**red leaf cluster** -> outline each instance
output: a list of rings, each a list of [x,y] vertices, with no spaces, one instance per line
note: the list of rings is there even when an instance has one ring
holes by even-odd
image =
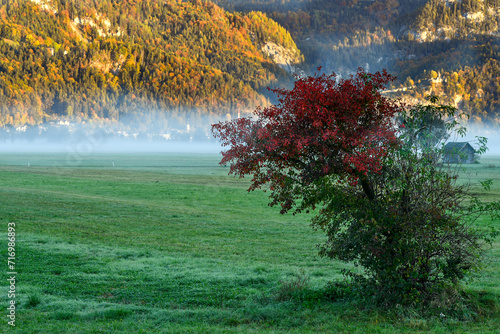
[[[342,79],[334,75],[321,75],[299,78],[292,90],[276,89],[271,90],[278,94],[280,104],[263,109],[259,108],[254,112],[256,119],[242,118],[232,121],[212,125],[213,134],[220,139],[223,146],[230,146],[223,154],[221,164],[232,163],[230,173],[236,174],[242,177],[247,174],[253,175],[250,191],[270,182],[275,195],[273,204],[281,203],[284,212],[294,204],[294,186],[307,186],[330,174],[349,181],[354,185],[366,175],[380,171],[384,158],[390,150],[399,144],[392,121],[396,113],[401,110],[398,104],[380,93],[394,78],[385,71],[371,74],[359,69],[355,76],[351,76],[347,79]]]

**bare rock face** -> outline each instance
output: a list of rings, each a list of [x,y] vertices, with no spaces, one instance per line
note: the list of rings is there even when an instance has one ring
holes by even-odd
[[[54,14],[55,14],[58,12],[56,8],[50,1],[46,0],[32,0],[30,1],[40,6],[42,10],[48,11]]]
[[[300,58],[298,54],[294,50],[288,49],[273,42],[267,42],[262,46],[261,50],[272,59],[273,62],[278,65],[285,70],[290,73],[295,73],[295,65],[300,64]]]

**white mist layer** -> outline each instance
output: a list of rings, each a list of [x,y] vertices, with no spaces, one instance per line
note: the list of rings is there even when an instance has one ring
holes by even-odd
[[[155,152],[176,153],[219,153],[227,148],[223,148],[215,139],[205,136],[200,140],[158,140],[142,138],[127,138],[113,137],[107,132],[101,128],[96,128],[71,134],[43,136],[31,136],[20,134],[10,137],[0,138],[0,152],[20,153],[27,152],[36,153],[51,152],[84,154],[101,153],[151,153]],[[466,137],[454,136],[448,141],[469,142],[474,148],[478,148],[477,136],[488,138],[486,156],[500,155],[500,129],[487,128],[469,124]]]
[[[74,141],[66,142],[62,141],[58,143],[41,140],[30,141],[18,140],[11,141],[9,140],[0,142],[0,152],[19,153],[72,153],[81,154],[104,153],[152,153],[156,152],[161,153],[220,153],[223,149],[220,144],[213,142],[156,142],[124,140],[114,139],[101,142],[86,138],[79,141]]]
[[[477,126],[472,125],[468,125],[467,128],[468,130],[466,136],[463,138],[459,138],[461,137],[451,139],[449,140],[460,142],[470,142],[473,147],[477,149],[477,145],[473,145],[478,142],[477,141],[476,137],[483,137],[487,138],[487,145],[486,145],[488,149],[484,156],[500,156],[500,129],[490,129],[484,128]]]

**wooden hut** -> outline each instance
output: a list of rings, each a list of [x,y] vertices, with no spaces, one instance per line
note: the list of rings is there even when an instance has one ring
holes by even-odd
[[[467,142],[450,142],[445,145],[444,149],[443,162],[446,163],[463,163],[470,164],[474,163],[474,157],[475,151],[473,147]]]

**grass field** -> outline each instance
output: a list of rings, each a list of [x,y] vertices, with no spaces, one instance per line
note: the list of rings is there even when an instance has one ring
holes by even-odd
[[[247,193],[248,180],[227,176],[228,168],[218,166],[219,156],[214,154],[92,154],[78,161],[69,161],[66,154],[3,153],[0,159],[0,213],[2,240],[0,252],[3,256],[0,302],[0,332],[39,333],[401,333],[433,332],[438,333],[500,333],[500,255],[498,238],[488,253],[484,270],[467,286],[490,311],[471,317],[472,321],[459,321],[447,314],[424,318],[404,310],[387,313],[367,308],[353,301],[330,301],[320,297],[329,281],[341,278],[340,271],[345,265],[317,257],[316,245],[324,240],[324,235],[309,228],[309,215],[279,215],[279,209],[267,207],[267,195],[262,192]],[[8,298],[7,231],[9,222],[15,222],[16,236],[15,254],[16,298],[15,329],[8,325]],[[492,192],[482,194],[488,199],[500,199],[500,157],[484,157],[478,165],[466,166],[473,179],[494,178]],[[306,298],[284,298],[289,287],[304,282]]]

